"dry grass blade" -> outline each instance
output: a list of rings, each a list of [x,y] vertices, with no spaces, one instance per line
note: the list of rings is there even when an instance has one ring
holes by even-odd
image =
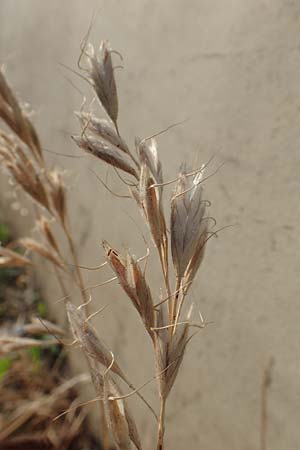
[[[22,267],[28,265],[32,265],[32,263],[29,259],[10,249],[3,247],[0,244],[0,267]]]
[[[57,339],[40,340],[28,338],[11,336],[7,336],[3,335],[5,336],[0,336],[0,355],[6,354],[12,352],[18,351],[29,348],[34,347],[45,347],[57,344]]]
[[[47,437],[41,434],[28,437],[27,435],[23,436],[22,435],[17,437],[8,439],[0,440],[0,450],[42,450],[40,449],[47,450],[55,450],[51,442]]]
[[[53,323],[48,320],[44,319],[42,320],[36,317],[31,318],[31,323],[28,323],[22,326],[21,329],[22,333],[24,333],[30,335],[36,335],[51,334],[54,336],[64,336],[65,334],[65,330],[56,324]]]
[[[29,418],[34,415],[37,411],[41,411],[45,408],[46,410],[52,404],[58,400],[67,391],[71,389],[75,386],[80,383],[85,383],[90,381],[90,376],[86,374],[80,374],[64,382],[58,386],[54,388],[49,395],[44,395],[39,397],[35,400],[29,400],[25,402],[20,406],[16,409],[13,415],[5,425],[5,428],[0,429],[0,440],[5,439],[9,436],[18,428],[28,421]]]

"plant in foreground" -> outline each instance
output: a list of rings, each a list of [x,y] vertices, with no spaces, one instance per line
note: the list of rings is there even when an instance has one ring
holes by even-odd
[[[76,113],[81,126],[81,133],[72,137],[79,148],[114,168],[125,185],[149,227],[159,258],[166,293],[157,304],[153,299],[153,294],[140,263],[129,251],[122,253],[103,241],[106,259],[120,285],[136,310],[152,343],[161,411],[157,414],[140,393],[128,380],[113,354],[100,341],[95,330],[88,321],[88,298],[69,224],[66,191],[60,172],[47,167],[40,142],[34,127],[9,86],[2,72],[0,72],[0,116],[13,133],[0,131],[0,154],[3,166],[17,185],[30,196],[35,205],[36,223],[43,239],[22,238],[15,244],[27,250],[23,255],[11,248],[0,248],[0,265],[20,265],[33,264],[26,253],[32,251],[47,259],[53,266],[63,291],[69,322],[75,341],[79,343],[88,363],[97,398],[103,406],[104,416],[116,446],[120,450],[131,449],[133,445],[140,450],[142,446],[134,419],[129,410],[119,385],[120,379],[149,406],[157,421],[157,450],[164,449],[165,420],[166,402],[173,387],[188,344],[192,336],[191,329],[204,327],[203,321],[196,323],[192,321],[192,307],[185,308],[186,298],[203,258],[206,244],[209,238],[215,234],[210,226],[210,218],[206,212],[210,203],[202,197],[205,165],[194,171],[183,162],[177,178],[173,182],[175,186],[166,214],[163,202],[164,185],[163,173],[155,138],[135,139],[134,152],[120,135],[118,124],[118,99],[112,59],[112,51],[108,42],[102,41],[98,52],[89,44],[83,46],[82,55],[86,60],[88,67],[84,69],[86,77],[107,115],[108,119],[100,119],[91,111],[87,112],[82,110]],[[70,249],[73,271],[60,248],[52,225],[54,221],[59,224]],[[78,288],[82,297],[82,306],[76,307],[72,302],[64,281],[67,275]]]

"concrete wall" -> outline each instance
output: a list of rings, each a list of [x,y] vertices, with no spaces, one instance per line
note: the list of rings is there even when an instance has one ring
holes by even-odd
[[[46,148],[56,152],[79,155],[67,135],[79,129],[71,113],[81,104],[81,96],[64,77],[72,78],[76,85],[87,92],[84,82],[60,66],[60,62],[75,68],[80,42],[87,29],[93,11],[98,11],[92,34],[94,42],[107,37],[124,56],[125,70],[118,72],[121,130],[131,143],[135,135],[146,136],[178,121],[189,118],[187,122],[159,138],[160,152],[166,179],[173,178],[183,157],[193,161],[196,153],[202,163],[217,152],[214,168],[223,160],[227,164],[206,183],[206,195],[213,203],[212,211],[220,226],[236,223],[240,225],[222,232],[218,239],[210,242],[205,261],[191,296],[207,319],[215,323],[194,339],[169,404],[167,437],[168,449],[247,450],[259,448],[260,383],[265,364],[272,354],[276,360],[270,403],[269,450],[299,450],[300,359],[299,254],[300,165],[299,140],[300,84],[300,3],[292,0],[181,0],[82,1],[0,0],[0,57],[7,64],[9,76],[23,98],[29,99],[36,111],[35,120]],[[50,155],[48,160],[67,168],[71,189],[73,225],[83,264],[93,265],[102,260],[100,242],[103,237],[118,246],[127,245],[140,256],[145,251],[138,225],[143,226],[141,219],[122,201],[115,200],[103,190],[89,169],[93,168],[103,175],[104,169],[88,158],[74,159]],[[137,386],[153,374],[149,342],[143,337],[142,328],[117,285],[94,292],[94,310],[110,301],[110,307],[94,321],[108,345],[114,349]],[[143,406],[138,406],[139,421],[147,449],[153,449],[151,420]],[[85,274],[88,282],[105,280],[109,273]],[[153,270],[152,277],[159,293],[159,275]],[[118,182],[111,175],[111,185],[118,191]],[[53,309],[61,316],[61,304]],[[153,395],[154,385],[148,389]]]

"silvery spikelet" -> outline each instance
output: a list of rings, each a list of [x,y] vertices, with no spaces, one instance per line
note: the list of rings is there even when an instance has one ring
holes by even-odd
[[[203,175],[203,171],[201,171],[194,176],[187,176],[186,168],[182,168],[175,190],[171,205],[171,245],[173,262],[176,272],[177,277],[180,281],[184,277],[189,278],[191,273],[196,274],[194,269],[199,267],[203,255],[204,247],[207,237],[207,221],[205,217],[206,207],[207,202],[202,197],[203,189],[200,183]]]
[[[102,140],[91,135],[83,135],[81,136],[72,136],[72,138],[79,147],[84,150],[88,153],[102,160],[118,169],[120,169],[128,173],[138,179],[138,176],[129,159],[126,154],[125,154],[112,144],[110,142]]]
[[[129,152],[128,146],[122,138],[118,134],[115,130],[112,122],[106,119],[96,117],[93,113],[77,112],[75,114],[78,118],[84,130],[88,130],[93,133],[97,136],[109,142],[119,149],[127,153]]]
[[[154,310],[151,292],[144,275],[138,263],[132,255],[130,255],[128,251],[125,258],[123,258],[104,241],[103,246],[106,252],[108,261],[116,275],[121,286],[131,300],[134,306],[138,312],[151,338],[153,339],[153,333],[152,328],[154,325]]]
[[[162,187],[161,185],[163,181],[161,164],[158,158],[156,143],[154,139],[147,141],[136,141],[140,162],[139,193],[139,198],[138,202],[141,207],[145,217],[149,225],[153,239],[159,252],[160,257],[166,274],[168,270],[168,242],[165,217],[164,215],[162,201]]]
[[[101,41],[99,50],[96,54],[92,44],[88,44],[86,51],[87,56],[90,67],[89,74],[89,78],[100,101],[103,107],[112,121],[116,124],[118,116],[118,103],[117,90],[115,81],[111,55],[111,50],[109,42],[105,41]]]

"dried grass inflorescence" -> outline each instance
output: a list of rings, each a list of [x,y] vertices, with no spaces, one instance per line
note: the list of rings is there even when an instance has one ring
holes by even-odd
[[[77,307],[70,301],[66,301],[66,309],[73,337],[80,346],[88,363],[97,397],[103,406],[105,420],[110,429],[116,448],[120,450],[132,449],[132,445],[141,450],[142,446],[134,419],[129,410],[123,395],[118,383],[125,382],[132,390],[131,395],[138,395],[152,411],[158,422],[156,450],[164,450],[165,418],[166,402],[176,380],[188,344],[193,335],[189,332],[192,326],[203,328],[203,324],[192,323],[192,307],[185,308],[186,297],[203,259],[206,243],[212,233],[207,213],[208,201],[203,198],[203,181],[204,165],[198,170],[187,169],[185,162],[181,167],[168,203],[164,201],[165,186],[173,182],[164,183],[162,166],[158,155],[157,144],[154,138],[136,139],[132,148],[121,135],[118,126],[118,99],[111,48],[108,42],[102,41],[98,52],[91,44],[84,43],[81,59],[86,58],[88,67],[84,69],[88,81],[109,118],[99,118],[91,111],[75,112],[81,127],[81,133],[72,137],[79,148],[124,174],[120,176],[147,224],[158,253],[165,293],[159,302],[155,304],[152,291],[139,261],[128,251],[123,253],[114,249],[104,240],[103,245],[107,262],[124,292],[137,312],[153,346],[160,410],[158,416],[140,393],[128,380],[114,356],[99,339],[96,330],[90,325],[87,310],[88,301],[75,248],[68,223],[66,191],[60,173],[47,167],[44,161],[42,149],[33,126],[13,95],[2,73],[0,79],[0,115],[13,132],[13,136],[0,132],[0,153],[4,166],[15,181],[32,199],[41,211],[37,216],[37,224],[43,238],[43,243],[31,238],[19,239],[18,244],[27,250],[25,254],[18,257],[11,249],[0,249],[0,264],[31,264],[27,251],[33,251],[48,260],[55,268],[57,274],[69,272],[52,226],[54,220],[60,224],[69,244],[75,270],[69,274],[82,293],[82,306]],[[66,295],[65,287],[60,277],[62,289]]]
[[[110,49],[108,42],[102,42],[97,56],[92,46],[88,44],[84,52],[89,64],[88,75],[96,95],[111,120],[97,118],[92,111],[76,113],[82,128],[81,134],[73,138],[79,147],[129,176],[126,182],[131,196],[136,202],[148,226],[159,256],[165,288],[166,296],[158,305],[154,305],[152,292],[145,275],[136,259],[128,251],[123,255],[105,242],[103,244],[107,259],[120,285],[138,313],[152,341],[156,365],[156,375],[161,406],[158,425],[157,449],[164,449],[164,424],[166,400],[175,382],[188,343],[191,338],[190,332],[192,309],[182,318],[185,299],[202,261],[206,243],[211,233],[206,210],[209,202],[203,199],[203,188],[202,183],[204,166],[197,171],[187,170],[184,163],[178,175],[174,191],[169,203],[170,220],[167,219],[163,200],[164,188],[162,165],[158,157],[157,144],[154,138],[141,139],[136,137],[133,152],[120,133],[117,121],[117,94]],[[117,448],[128,448],[130,438],[122,444],[116,439]],[[171,280],[175,277],[176,281],[174,292],[171,288]],[[169,266],[169,255],[171,249],[173,269]],[[118,422],[119,412],[116,412],[115,421]],[[109,420],[112,430],[116,424]],[[114,362],[110,371],[114,371]]]

